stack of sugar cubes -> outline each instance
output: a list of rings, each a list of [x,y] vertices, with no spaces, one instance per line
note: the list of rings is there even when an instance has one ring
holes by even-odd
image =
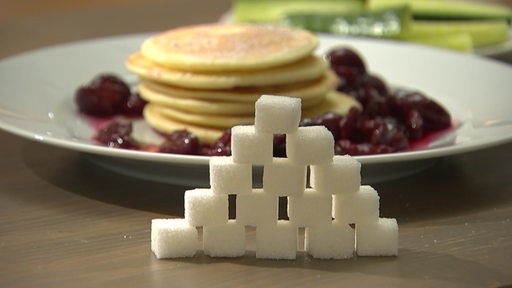
[[[255,125],[233,126],[231,140],[232,156],[211,157],[209,165],[211,188],[198,188],[185,192],[185,219],[153,219],[151,227],[151,249],[157,258],[193,257],[199,248],[199,235],[198,228],[202,228],[203,253],[212,257],[238,257],[246,254],[246,226],[256,227],[256,258],[279,259],[295,259],[297,254],[300,228],[304,229],[304,250],[314,258],[329,259],[345,259],[355,256],[390,256],[398,254],[398,225],[395,219],[379,217],[379,196],[371,186],[361,185],[360,163],[350,156],[334,155],[334,142],[332,134],[323,126],[299,127],[301,112],[301,99],[280,96],[262,95],[255,105]],[[273,157],[273,134],[286,134],[286,158]],[[253,188],[252,165],[263,166],[262,188]],[[280,197],[287,197],[288,220],[278,219],[278,205]],[[236,219],[229,219],[228,195],[236,195]]]

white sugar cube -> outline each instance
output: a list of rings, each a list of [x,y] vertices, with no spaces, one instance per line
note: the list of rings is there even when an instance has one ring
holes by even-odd
[[[273,134],[262,132],[256,132],[254,125],[238,125],[231,128],[231,148],[233,160],[235,163],[259,165],[270,163],[273,159]]]
[[[273,134],[284,134],[294,132],[299,125],[301,117],[301,99],[297,98],[280,96],[267,95],[263,95],[255,102],[255,126],[257,131],[265,132]]]
[[[334,221],[325,225],[319,225],[312,227],[307,227],[305,230],[305,251],[313,257],[321,259],[346,259],[354,257],[355,245],[355,230],[347,224]]]
[[[313,189],[308,188],[302,196],[292,196],[288,197],[288,214],[290,221],[299,227],[307,227],[330,224],[332,221],[332,195],[319,192]]]
[[[243,225],[256,226],[263,224],[271,224],[276,223],[278,216],[278,196],[264,192],[263,189],[256,188],[249,194],[241,194],[236,196],[236,218],[237,222]]]
[[[249,164],[244,164],[234,163],[233,158],[231,157],[222,157],[211,157],[209,164],[210,186],[214,194],[237,194],[250,193],[252,190],[252,166]]]
[[[366,184],[360,187],[359,192],[348,194],[337,194],[333,195],[333,217],[338,221],[351,224],[356,224],[369,222],[370,223],[377,221],[379,214],[379,196],[376,190]]]
[[[229,220],[228,223],[219,225],[208,225],[203,227],[203,250],[205,254],[214,257],[238,257],[245,254],[246,247],[245,226],[239,224],[234,220]]]
[[[358,255],[363,256],[393,256],[398,254],[398,225],[396,219],[390,218],[379,218],[378,221],[371,223],[356,224],[356,250]]]
[[[228,221],[228,194],[214,194],[211,189],[199,188],[197,189],[189,190],[185,192],[185,218],[190,225],[198,227],[207,225],[224,224]]]
[[[301,164],[297,164],[291,161],[287,158],[275,158],[273,162],[264,166],[263,177],[263,186],[266,193],[268,193],[279,196],[298,196],[302,195],[306,187],[306,166]]]
[[[259,225],[256,229],[256,258],[273,259],[295,259],[297,252],[298,232],[298,228],[289,221],[280,220],[275,223],[263,225]]]
[[[192,226],[184,219],[153,219],[151,223],[151,249],[158,259],[169,258],[191,257],[195,255],[198,248],[198,233],[196,228]]]
[[[332,134],[325,126],[309,126],[307,127],[299,127],[297,131],[287,135],[286,145],[287,157],[296,163],[308,165],[315,165],[328,163],[332,162],[334,154],[334,139]]]
[[[350,193],[355,193],[358,191],[361,184],[361,164],[351,156],[345,155],[343,156],[337,155],[333,157],[333,162],[320,165],[311,165],[311,171],[310,182],[311,186],[320,192],[329,194]]]

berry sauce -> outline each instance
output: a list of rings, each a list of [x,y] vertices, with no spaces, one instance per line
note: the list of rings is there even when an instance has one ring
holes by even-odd
[[[371,155],[423,149],[429,148],[430,144],[454,130],[453,120],[447,111],[440,105],[421,92],[403,89],[390,89],[383,79],[369,73],[363,58],[355,51],[346,47],[335,47],[326,54],[325,58],[340,80],[337,90],[353,97],[361,103],[363,109],[352,108],[345,116],[329,112],[314,118],[306,118],[301,121],[300,126],[323,125],[332,132],[335,142],[335,153],[339,155]],[[162,141],[158,144],[142,143],[133,137],[133,123],[142,119],[142,111],[146,103],[138,94],[131,91],[128,84],[115,75],[109,74],[100,74],[85,85],[78,88],[75,94],[75,101],[80,112],[88,116],[90,125],[97,131],[94,140],[107,147],[176,154],[212,156],[227,156],[231,154],[230,139],[230,128],[223,135],[213,143],[209,144],[202,143],[197,136],[185,130],[176,131],[168,135],[161,135]],[[285,135],[274,135],[274,157],[285,157]]]

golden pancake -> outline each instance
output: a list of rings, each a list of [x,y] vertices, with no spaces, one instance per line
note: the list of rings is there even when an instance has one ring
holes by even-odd
[[[302,117],[317,117],[327,112],[333,112],[337,113],[341,115],[346,115],[351,108],[355,107],[362,111],[362,106],[357,100],[350,96],[336,91],[330,91],[326,96],[324,101],[320,104],[313,107],[307,109],[303,109]]]
[[[144,110],[144,118],[148,123],[152,127],[156,130],[163,133],[169,134],[175,131],[182,130],[187,130],[190,132],[195,134],[202,142],[207,143],[212,143],[216,140],[222,135],[225,130],[221,129],[194,125],[188,123],[186,124],[165,116],[161,114],[154,110],[152,106],[147,105]]]
[[[144,57],[162,66],[191,71],[210,71],[249,70],[260,69],[278,66],[294,62],[311,54],[318,45],[317,35],[305,30],[273,25],[230,23],[212,23],[178,28],[169,30],[152,36],[143,42],[140,50]]]
[[[313,53],[318,44],[317,36],[305,30],[257,24],[205,24],[174,29],[152,36],[142,43],[139,51],[129,56],[125,62],[126,67],[141,78],[137,89],[141,96],[149,102],[144,110],[144,118],[155,130],[166,133],[185,129],[197,135],[203,142],[210,143],[216,140],[228,129],[234,126],[254,123],[255,103],[262,95],[282,95],[301,99],[303,117],[316,117],[327,112],[346,114],[351,107],[361,108],[359,103],[351,97],[334,91],[340,79],[328,68],[328,63]]]
[[[179,87],[198,89],[228,89],[238,87],[278,85],[310,80],[318,78],[322,76],[328,68],[327,62],[317,56],[309,56],[292,63],[282,66],[272,68],[247,71],[223,71],[222,73],[202,72],[193,72],[186,70],[173,69],[160,66],[143,57],[140,53],[134,53],[128,57],[125,64],[128,69],[142,78]]]
[[[189,124],[195,127],[199,127],[210,128],[216,130],[224,130],[236,125],[247,124],[254,124],[254,113],[243,115],[235,115],[231,116],[222,114],[205,114],[185,112],[171,108],[152,104],[148,104],[146,109],[150,110],[148,113],[160,115],[161,118],[169,119],[187,126]],[[302,116],[305,117],[316,117],[327,112],[334,112],[345,115],[351,107],[356,107],[361,108],[360,104],[356,100],[349,96],[338,92],[332,92],[327,95],[325,100],[320,104],[311,108],[303,109]],[[159,125],[165,126],[162,119]]]
[[[179,109],[180,99],[188,100],[193,99],[198,100],[221,102],[235,102],[253,105],[262,94],[281,95],[285,95],[302,99],[303,107],[309,107],[317,104],[322,101],[326,93],[334,89],[338,83],[338,78],[332,71],[328,70],[323,76],[317,80],[300,83],[263,87],[251,87],[223,90],[213,90],[191,89],[181,88],[145,80],[141,81],[138,87],[140,95],[146,100],[160,105],[174,107]],[[188,109],[194,111],[201,108],[197,107]]]
[[[155,105],[150,103],[146,104],[156,113],[183,123],[208,127],[212,127],[222,129],[226,129],[236,125],[243,124],[249,124],[253,123],[254,119],[254,115],[250,113],[237,115],[213,114],[207,114],[191,113],[167,107]]]
[[[171,95],[165,94],[143,83],[137,85],[137,89],[142,98],[151,103],[158,106],[167,107],[183,111],[186,111],[194,113],[209,114],[223,114],[228,115],[247,114],[254,113],[254,102],[243,102],[225,101],[209,100],[194,98],[188,98],[174,97]]]

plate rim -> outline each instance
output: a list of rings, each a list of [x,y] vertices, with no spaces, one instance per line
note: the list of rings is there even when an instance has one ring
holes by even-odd
[[[96,144],[91,141],[85,142],[70,141],[69,139],[61,139],[46,135],[41,135],[36,132],[22,129],[5,121],[2,106],[0,103],[0,129],[23,138],[81,152],[89,153],[113,157],[119,157],[137,160],[163,162],[192,165],[206,165],[211,157],[205,156],[181,155],[129,150],[110,148]],[[478,141],[474,142],[470,145],[455,145],[431,149],[408,151],[386,154],[362,156],[353,156],[363,164],[385,163],[417,160],[437,157],[442,157],[469,152],[503,144],[512,140],[512,134],[510,135],[503,135],[490,141]],[[0,71],[2,68],[3,64],[9,61],[16,61],[28,56],[46,52],[55,49],[71,48],[85,44],[91,44],[100,43],[116,40],[127,40],[133,38],[142,39],[152,34],[146,32],[102,37],[87,39],[59,44],[43,47],[13,55],[5,58],[0,59]],[[394,43],[391,45],[407,46],[430,51],[436,51],[436,53],[450,53],[458,57],[466,57],[466,54],[462,54],[450,51],[408,43]],[[362,39],[355,37],[342,37],[334,35],[319,34],[320,39],[324,38],[343,39],[355,42],[377,42],[381,44],[387,42],[391,41],[379,39]],[[512,68],[501,62],[476,55],[467,55],[468,58],[475,57],[487,62],[507,66],[512,72]]]

